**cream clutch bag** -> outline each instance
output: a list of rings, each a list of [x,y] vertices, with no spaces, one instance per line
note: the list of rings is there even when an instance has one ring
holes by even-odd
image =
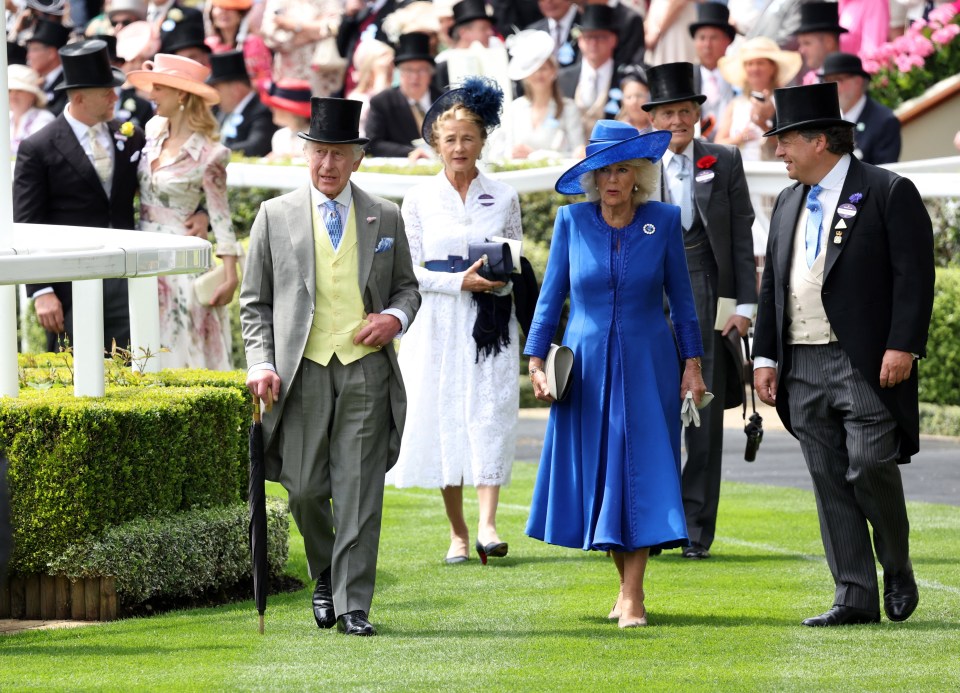
[[[544,370],[546,374],[549,394],[557,401],[562,401],[568,396],[572,383],[572,374],[574,363],[574,355],[572,349],[566,346],[551,344],[544,366]]]
[[[210,306],[214,295],[218,287],[225,281],[226,271],[222,262],[218,262],[214,268],[204,273],[195,279],[192,285],[196,299],[201,305]],[[242,272],[244,267],[245,255],[241,246],[241,251],[237,258],[237,265],[238,279]]]

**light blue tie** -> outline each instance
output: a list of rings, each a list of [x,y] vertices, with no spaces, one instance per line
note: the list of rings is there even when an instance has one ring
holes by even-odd
[[[806,233],[805,237],[806,245],[806,259],[808,268],[811,268],[815,261],[820,249],[820,235],[823,217],[823,210],[820,202],[818,196],[822,190],[821,186],[818,184],[811,187],[807,197],[806,206],[809,212],[806,228]]]
[[[334,250],[338,250],[343,234],[343,227],[337,207],[337,202],[330,200],[322,204],[328,213],[325,221],[329,236]]]
[[[683,228],[689,230],[692,225],[692,204],[690,184],[690,170],[689,166],[690,160],[684,154],[678,154],[673,157],[671,163],[674,169],[674,177],[679,183],[679,200],[674,201],[681,209],[681,222]]]

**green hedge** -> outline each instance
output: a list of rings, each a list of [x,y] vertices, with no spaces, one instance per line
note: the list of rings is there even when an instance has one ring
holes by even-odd
[[[102,533],[106,528],[135,518],[160,516],[194,508],[228,505],[245,496],[246,474],[245,450],[248,418],[245,399],[232,387],[110,387],[103,399],[76,398],[69,388],[52,388],[41,392],[24,390],[19,399],[0,399],[0,451],[8,457],[12,520],[17,539],[10,568],[21,573],[43,572],[49,562],[79,540]]]
[[[960,311],[960,268],[942,268],[937,270],[934,305],[927,345],[927,357],[919,362],[920,401],[944,405],[960,405]]]
[[[48,573],[76,579],[99,576],[114,576],[121,606],[129,606],[156,598],[176,598],[197,596],[211,589],[226,588],[251,575],[251,562],[248,537],[248,512],[246,504],[233,504],[228,506],[190,511],[162,518],[137,519],[108,529],[99,536],[86,539],[70,547],[49,562]],[[271,578],[282,576],[287,559],[289,523],[286,503],[278,499],[267,499],[268,536],[267,540],[268,560]]]

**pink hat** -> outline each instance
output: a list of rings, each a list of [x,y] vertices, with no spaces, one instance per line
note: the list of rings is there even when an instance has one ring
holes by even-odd
[[[210,74],[210,69],[193,60],[180,56],[158,53],[152,61],[145,61],[141,70],[132,71],[127,74],[128,81],[140,90],[149,91],[155,83],[200,96],[209,105],[217,105],[221,100],[216,90],[204,82]]]
[[[132,61],[143,56],[152,57],[157,51],[159,43],[153,33],[152,27],[147,21],[137,21],[129,24],[116,32],[117,44],[117,56],[126,61]]]

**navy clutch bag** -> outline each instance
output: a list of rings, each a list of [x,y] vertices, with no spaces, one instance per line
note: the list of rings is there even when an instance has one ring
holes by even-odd
[[[468,247],[468,259],[470,266],[482,258],[484,262],[477,274],[490,281],[509,282],[514,269],[513,259],[510,247],[506,242],[485,242],[483,243],[471,243]]]

